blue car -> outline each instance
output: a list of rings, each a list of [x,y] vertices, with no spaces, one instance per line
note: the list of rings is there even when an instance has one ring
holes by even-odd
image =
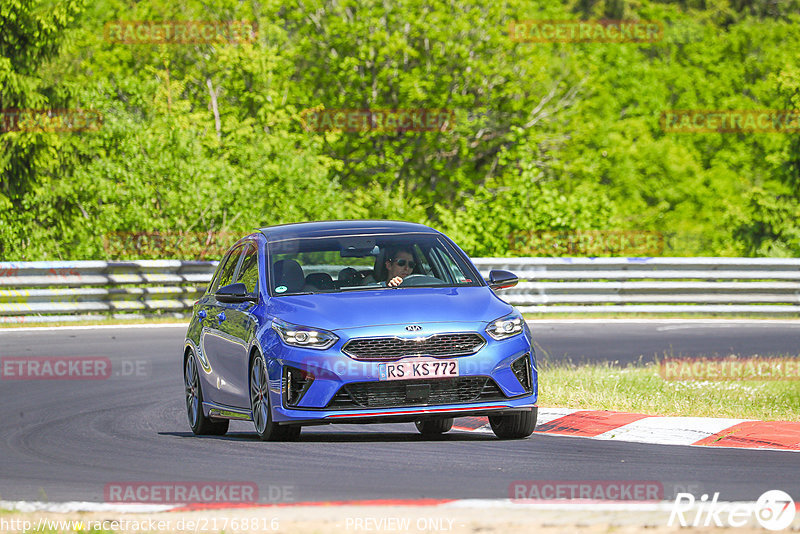
[[[204,296],[194,306],[183,352],[186,406],[192,431],[199,435],[224,435],[231,420],[253,421],[258,436],[264,440],[293,440],[299,437],[302,426],[335,423],[369,423],[414,422],[421,435],[436,436],[451,430],[454,417],[487,416],[496,436],[505,439],[530,437],[537,421],[537,370],[530,329],[519,312],[495,295],[494,290],[513,287],[518,277],[506,271],[492,271],[486,282],[466,255],[444,234],[423,225],[393,221],[326,221],[266,227],[239,240],[223,257]]]

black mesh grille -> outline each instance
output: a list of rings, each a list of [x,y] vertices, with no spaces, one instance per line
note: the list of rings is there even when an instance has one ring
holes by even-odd
[[[511,364],[511,368],[517,378],[525,391],[529,392],[532,391],[531,382],[532,382],[531,373],[531,367],[529,355],[527,353],[526,355],[518,359]]]
[[[287,406],[296,406],[309,388],[314,379],[312,375],[302,370],[287,366],[284,369],[282,384],[282,388]]]
[[[379,408],[468,403],[504,399],[506,398],[495,382],[489,377],[476,376],[429,380],[403,380],[355,383],[344,385],[325,408],[332,409],[363,408]]]
[[[456,356],[472,354],[481,349],[485,343],[484,338],[476,333],[464,333],[437,334],[424,338],[401,338],[395,337],[359,338],[349,341],[343,348],[343,352],[353,358],[361,360],[392,360],[415,355],[446,356]]]

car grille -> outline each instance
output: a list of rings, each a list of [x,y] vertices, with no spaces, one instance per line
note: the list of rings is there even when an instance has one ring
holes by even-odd
[[[408,356],[420,355],[437,356],[459,356],[473,354],[482,348],[486,343],[485,339],[479,334],[472,332],[460,333],[436,334],[422,338],[379,337],[351,339],[342,349],[344,353],[353,358],[359,360],[382,361],[393,360]]]
[[[495,382],[489,377],[476,376],[428,380],[408,380],[352,383],[344,385],[328,404],[327,409],[380,408],[468,403],[497,400],[506,398]]]

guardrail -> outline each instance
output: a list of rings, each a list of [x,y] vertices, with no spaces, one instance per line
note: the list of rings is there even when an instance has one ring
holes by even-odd
[[[515,273],[521,280],[517,286],[498,294],[525,313],[735,313],[800,314],[800,259],[750,258],[480,258],[473,261],[486,277],[490,269],[504,269]]]
[[[194,302],[203,294],[218,262],[166,260],[44,262],[0,262],[0,322],[24,323],[28,322],[71,321],[87,319],[116,318],[186,317]]]
[[[525,313],[705,313],[800,314],[800,259],[730,258],[478,258],[473,260],[486,278],[491,269],[506,269],[518,275],[521,282],[514,288],[497,293]],[[217,262],[165,260],[144,261],[0,262],[0,322],[72,321],[90,318],[148,318],[154,316],[186,317],[192,305],[205,290]]]

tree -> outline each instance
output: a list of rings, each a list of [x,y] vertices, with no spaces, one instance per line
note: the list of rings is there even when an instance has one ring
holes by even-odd
[[[9,254],[7,243],[21,239],[20,230],[33,222],[28,211],[30,203],[29,195],[57,178],[59,170],[68,163],[61,158],[62,143],[57,134],[46,131],[17,131],[16,118],[19,110],[44,110],[70,107],[74,102],[75,87],[41,74],[53,66],[48,63],[58,55],[64,43],[65,30],[76,24],[78,16],[84,8],[86,0],[65,0],[54,5],[47,1],[4,0],[0,6],[0,115],[0,222],[0,257]]]

